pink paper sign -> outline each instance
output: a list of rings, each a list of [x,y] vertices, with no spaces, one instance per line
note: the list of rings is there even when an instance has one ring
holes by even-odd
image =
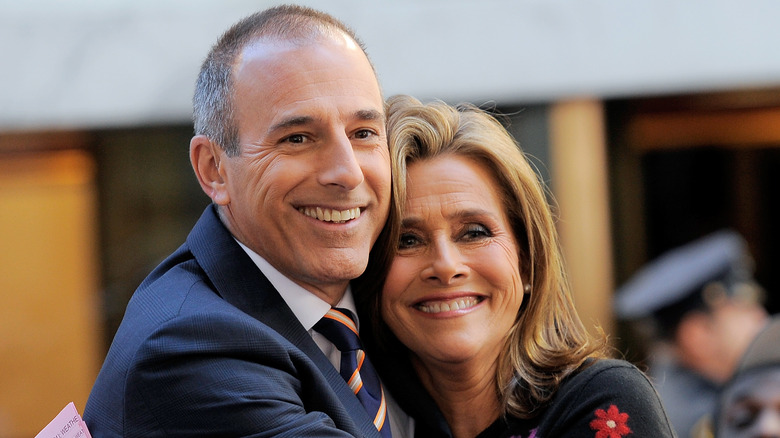
[[[42,430],[37,434],[35,438],[92,438],[86,426],[78,412],[73,402],[71,402]]]

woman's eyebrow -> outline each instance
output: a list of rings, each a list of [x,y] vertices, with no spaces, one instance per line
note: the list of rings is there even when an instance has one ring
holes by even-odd
[[[451,219],[455,218],[468,220],[495,216],[494,212],[478,208],[468,209],[456,210],[446,215],[446,219]],[[401,224],[404,227],[414,227],[422,223],[425,223],[425,219],[415,216],[410,216],[402,219]]]

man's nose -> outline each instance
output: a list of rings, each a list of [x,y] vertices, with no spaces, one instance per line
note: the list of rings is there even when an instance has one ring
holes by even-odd
[[[762,410],[756,422],[756,437],[767,438],[775,438],[780,437],[780,410],[770,407]]]
[[[320,161],[320,170],[318,174],[318,179],[321,184],[340,187],[346,190],[352,190],[358,186],[363,182],[364,178],[363,172],[359,161],[349,137],[344,133],[335,136],[332,140],[322,151],[319,157]]]

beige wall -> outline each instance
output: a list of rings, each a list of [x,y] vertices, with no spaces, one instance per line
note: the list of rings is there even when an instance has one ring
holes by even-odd
[[[81,413],[99,366],[99,337],[100,321],[97,303],[97,277],[94,166],[92,159],[85,151],[72,150],[25,153],[4,153],[0,150],[0,428],[2,437],[32,437],[71,400]]]
[[[554,103],[551,107],[549,123],[550,133],[550,154],[553,179],[552,186],[558,203],[559,213],[558,225],[563,252],[566,260],[576,306],[583,321],[593,334],[599,334],[598,326],[610,335],[613,327],[612,312],[613,275],[609,211],[607,152],[604,110],[600,100],[581,99]]]
[[[528,102],[549,102],[586,95],[601,98],[714,90],[780,84],[780,57],[774,55],[780,34],[777,18],[780,6],[771,0],[695,0],[691,1],[653,0],[614,1],[610,0],[542,1],[492,0],[468,1],[430,0],[401,0],[368,2],[336,0],[298,0],[331,13],[353,27],[366,44],[387,96],[399,93],[450,101],[495,102],[502,106]],[[73,129],[185,122],[189,120],[195,75],[209,47],[230,24],[249,13],[281,2],[274,0],[103,1],[61,0],[10,1],[0,2],[0,49],[5,66],[20,66],[0,70],[0,130],[68,127]]]

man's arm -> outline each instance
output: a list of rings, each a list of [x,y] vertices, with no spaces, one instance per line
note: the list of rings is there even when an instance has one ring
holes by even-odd
[[[126,380],[125,436],[152,436],[157,431],[169,436],[213,436],[292,437],[345,437],[359,434],[354,423],[323,375],[308,357],[282,337],[261,323],[243,314],[224,312],[179,317],[164,324],[147,339],[138,352]]]

